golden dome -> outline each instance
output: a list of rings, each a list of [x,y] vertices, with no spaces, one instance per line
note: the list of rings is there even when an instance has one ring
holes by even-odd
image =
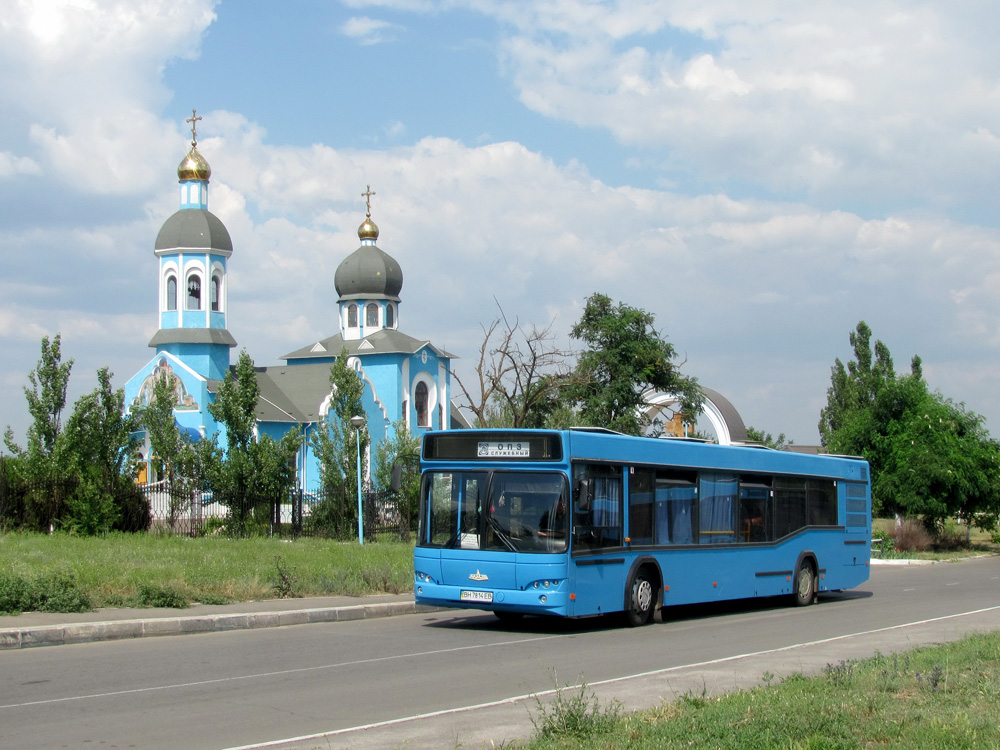
[[[379,235],[379,230],[376,224],[371,220],[370,215],[367,215],[365,221],[360,226],[358,230],[358,235],[361,240],[377,240]]]
[[[209,165],[202,155],[198,151],[196,145],[193,145],[187,155],[178,167],[178,175],[179,181],[195,180],[208,182],[211,175],[211,169]]]

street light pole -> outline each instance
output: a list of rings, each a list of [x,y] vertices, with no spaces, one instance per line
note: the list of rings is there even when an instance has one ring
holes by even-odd
[[[358,536],[360,545],[364,545],[363,518],[362,489],[361,464],[360,441],[360,429],[364,425],[366,420],[363,416],[353,416],[350,421],[356,430],[357,458],[357,494],[358,516]]]

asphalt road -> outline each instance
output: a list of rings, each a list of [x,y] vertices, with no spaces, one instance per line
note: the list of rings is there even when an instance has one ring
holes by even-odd
[[[517,627],[501,625],[490,613],[448,611],[361,621],[16,650],[0,653],[0,748],[64,748],[400,748],[481,747],[532,734],[531,715],[556,687],[581,685],[604,703],[617,698],[629,709],[653,705],[681,694],[723,691],[759,683],[762,674],[815,673],[828,664],[959,638],[966,633],[1000,629],[1000,557],[947,564],[873,567],[871,581],[857,590],[822,597],[818,605],[794,610],[771,600],[668,610],[666,622],[630,630],[611,618],[570,621],[525,620]]]

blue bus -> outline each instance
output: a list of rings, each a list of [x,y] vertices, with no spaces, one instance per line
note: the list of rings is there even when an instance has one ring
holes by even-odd
[[[622,612],[630,625],[645,625],[659,607],[755,597],[787,596],[797,606],[812,604],[818,593],[856,587],[869,577],[871,533],[871,490],[868,464],[860,459],[799,454],[747,446],[723,446],[699,441],[628,436],[602,429],[578,428],[563,431],[495,429],[428,432],[422,438],[419,522],[414,557],[416,603],[425,605],[492,610],[502,621],[528,615],[583,616]]]

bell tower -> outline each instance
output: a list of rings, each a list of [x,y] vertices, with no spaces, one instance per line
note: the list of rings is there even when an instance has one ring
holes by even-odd
[[[158,352],[167,352],[179,358],[196,373],[208,379],[221,380],[230,367],[230,349],[237,345],[227,327],[227,262],[233,251],[232,240],[222,221],[208,210],[208,189],[211,169],[197,147],[197,124],[202,118],[192,109],[192,116],[186,120],[191,126],[191,148],[177,169],[180,192],[180,207],[163,225],[156,238],[154,253],[159,260],[159,329],[148,344]]]

